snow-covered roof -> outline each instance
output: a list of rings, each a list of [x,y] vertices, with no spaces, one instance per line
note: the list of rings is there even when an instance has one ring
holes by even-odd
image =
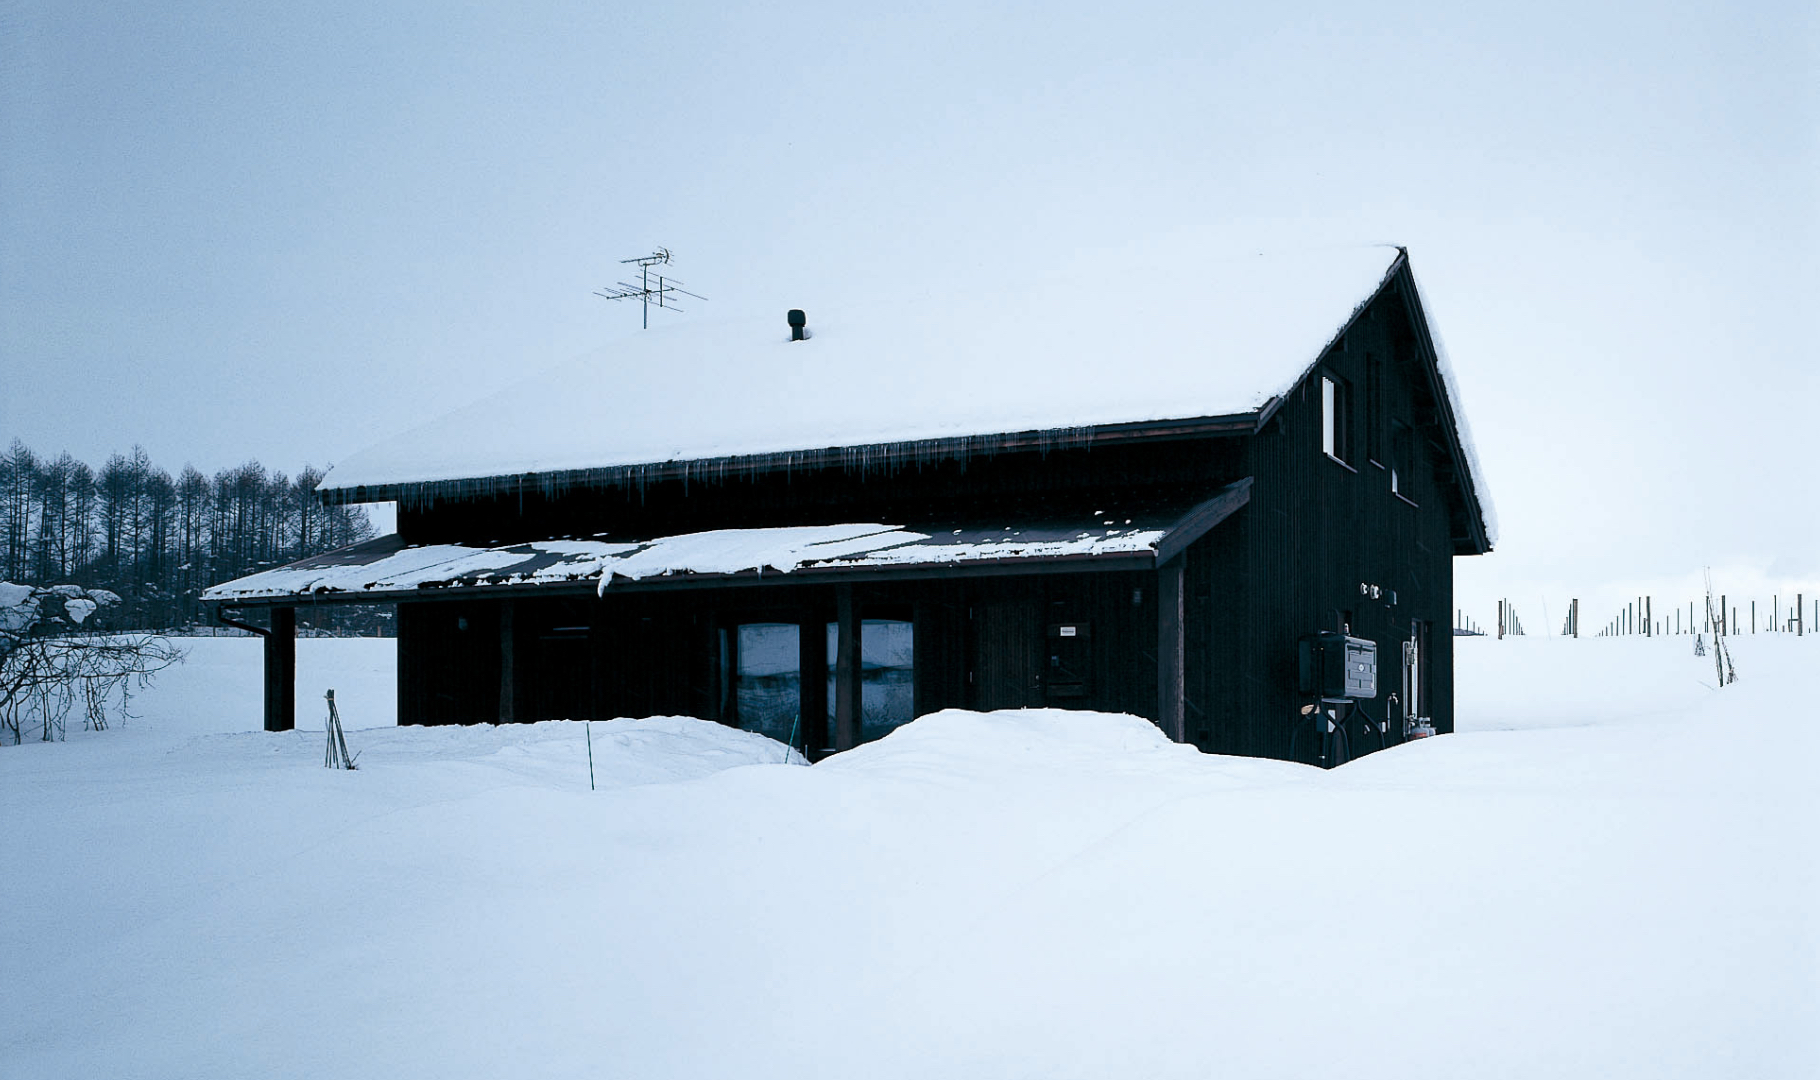
[[[509,586],[592,586],[605,594],[615,581],[634,582],[663,578],[704,580],[823,571],[833,573],[976,567],[982,569],[1035,560],[1158,562],[1168,559],[1247,502],[1251,483],[1247,478],[1194,507],[1153,508],[1146,512],[1092,512],[1073,523],[1017,523],[963,526],[864,523],[716,530],[638,541],[601,539],[551,540],[485,547],[445,544],[407,546],[394,534],[215,586],[203,593],[204,602],[245,603],[296,597],[345,600],[394,599],[428,590]]]
[[[807,310],[811,340],[792,342],[782,308],[762,318],[716,320],[701,318],[635,333],[605,349],[577,358],[338,462],[321,485],[330,491],[646,465],[1010,433],[1234,415],[1253,411],[1292,386],[1394,269],[1401,251],[1387,245],[1286,254],[1210,258],[1167,274],[1121,273],[1120,280],[1059,278],[999,293],[942,301],[906,299],[855,309]],[[501,357],[501,364],[522,365],[525,357]]]

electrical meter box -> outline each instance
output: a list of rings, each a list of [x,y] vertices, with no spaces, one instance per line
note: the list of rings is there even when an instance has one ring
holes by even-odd
[[[1377,697],[1378,677],[1377,647],[1376,642],[1330,631],[1305,636],[1299,643],[1298,681],[1300,693],[1328,700],[1367,700]]]

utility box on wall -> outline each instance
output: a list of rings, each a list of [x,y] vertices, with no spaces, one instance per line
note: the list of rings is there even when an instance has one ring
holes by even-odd
[[[1367,700],[1377,697],[1377,646],[1375,642],[1331,631],[1326,631],[1301,638],[1298,657],[1298,689],[1301,694],[1329,700]]]

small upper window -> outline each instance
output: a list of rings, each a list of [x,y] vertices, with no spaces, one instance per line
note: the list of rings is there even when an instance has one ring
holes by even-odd
[[[1349,458],[1350,433],[1348,424],[1349,408],[1347,385],[1342,381],[1330,376],[1322,376],[1322,447],[1324,452],[1335,459],[1344,462]]]
[[[1406,498],[1410,498],[1412,452],[1412,430],[1405,424],[1398,423],[1393,427],[1391,438],[1390,486],[1392,492],[1402,495]]]

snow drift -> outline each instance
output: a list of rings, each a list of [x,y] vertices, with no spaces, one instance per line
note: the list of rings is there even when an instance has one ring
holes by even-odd
[[[1708,669],[1674,640],[1460,642],[1461,734],[1400,747],[1333,771],[1196,754],[1132,717],[1046,711],[936,714],[812,768],[758,737],[679,718],[594,724],[599,791],[589,792],[582,726],[349,730],[359,772],[321,769],[321,731],[258,733],[257,641],[206,641],[124,729],[0,751],[0,904],[0,992],[10,1011],[0,1048],[9,1076],[591,1076],[1526,1077],[1813,1076],[1818,1065],[1815,708],[1802,690],[1820,641],[1787,637],[1740,647],[1743,682],[1719,692],[1700,684]],[[298,642],[304,703],[332,678],[352,726],[383,715],[384,642]]]

